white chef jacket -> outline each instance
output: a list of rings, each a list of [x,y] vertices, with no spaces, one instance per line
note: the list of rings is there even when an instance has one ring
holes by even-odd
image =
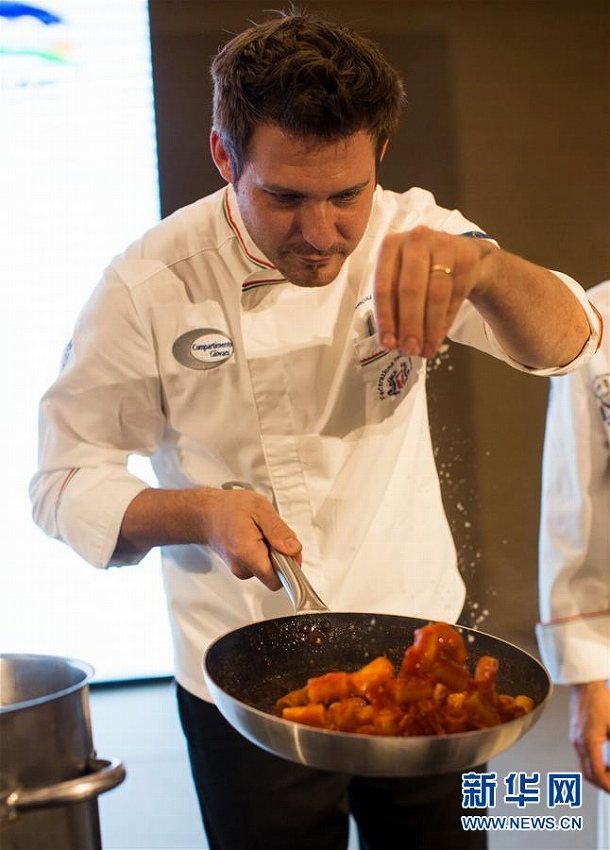
[[[125,470],[129,454],[149,455],[161,488],[218,487],[229,481],[247,482],[271,501],[302,542],[304,571],[331,610],[389,613],[455,621],[463,604],[464,588],[442,503],[428,426],[424,359],[381,349],[371,328],[373,271],[381,239],[390,231],[407,230],[421,224],[451,233],[483,235],[458,212],[439,208],[431,194],[418,188],[401,195],[377,188],[367,231],[333,283],[312,290],[288,283],[252,242],[240,217],[232,188],[227,187],[169,216],[112,262],[79,318],[61,375],[42,399],[40,413],[40,469],[30,485],[35,520],[50,536],[64,540],[92,565],[106,568],[110,563],[124,513],[131,500],[148,485]],[[258,581],[238,581],[217,555],[202,544],[163,547],[162,560],[175,652],[176,679],[190,692],[209,699],[202,677],[202,658],[209,643],[220,634],[256,620],[293,613],[285,593],[272,593]],[[451,330],[451,336],[512,363],[472,306],[466,302]],[[576,368],[595,346],[598,323],[577,283],[559,276],[582,299],[592,327],[591,339],[571,367]]]
[[[552,379],[544,444],[539,558],[539,577],[541,622],[536,629],[541,655],[555,682],[563,684],[610,679],[610,280],[587,291],[587,295],[603,317],[606,328],[601,347],[585,367],[567,376]]]

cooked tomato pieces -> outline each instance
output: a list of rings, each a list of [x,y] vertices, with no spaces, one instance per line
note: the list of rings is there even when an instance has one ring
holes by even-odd
[[[431,623],[416,631],[414,643],[406,650],[398,674],[388,658],[380,656],[355,672],[336,671],[309,679],[305,687],[289,692],[276,702],[276,711],[284,719],[334,731],[391,736],[438,735],[486,728],[520,717],[534,708],[534,701],[523,694],[515,697],[497,693],[496,680],[499,664],[496,658],[484,656],[478,660],[474,676],[470,676],[466,667],[467,653],[464,642],[458,631],[446,623]]]

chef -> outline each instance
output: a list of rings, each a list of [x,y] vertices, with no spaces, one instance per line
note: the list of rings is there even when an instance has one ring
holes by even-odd
[[[444,209],[422,188],[397,195],[378,186],[375,175],[404,103],[403,83],[375,44],[342,26],[292,12],[253,26],[227,43],[213,62],[214,102],[211,154],[227,186],[168,217],[112,261],[79,317],[62,372],[42,400],[40,412],[40,468],[31,485],[35,521],[50,535],[64,541],[95,567],[137,563],[151,548],[160,546],[174,643],[179,707],[210,848],[226,850],[334,850],[346,846],[349,811],[355,816],[363,849],[410,847],[485,847],[485,835],[461,830],[461,776],[411,780],[368,780],[294,765],[256,748],[228,726],[209,700],[200,669],[206,646],[221,633],[260,619],[292,613],[269,559],[268,546],[296,557],[331,610],[380,612],[456,621],[465,598],[442,502],[428,427],[425,390],[426,364],[447,335],[529,373],[551,375],[576,369],[591,356],[599,341],[599,320],[576,282],[508,253],[459,212]],[[152,488],[125,469],[130,454],[150,456],[159,486]]]
[[[539,577],[541,621],[537,626],[537,637],[542,658],[556,684],[570,685],[570,735],[583,775],[599,789],[598,827],[598,849],[610,847],[610,337],[605,333],[602,346],[584,368],[564,377],[552,379],[544,443],[539,558]],[[609,279],[588,290],[587,294],[606,322],[610,324],[610,283]]]

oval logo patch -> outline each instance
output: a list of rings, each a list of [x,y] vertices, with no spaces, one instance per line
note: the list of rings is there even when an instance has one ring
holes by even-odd
[[[200,328],[188,332],[180,336],[174,343],[172,349],[173,354],[177,361],[183,365],[193,369],[204,370],[215,368],[230,359],[234,352],[233,341],[221,330],[210,328]]]

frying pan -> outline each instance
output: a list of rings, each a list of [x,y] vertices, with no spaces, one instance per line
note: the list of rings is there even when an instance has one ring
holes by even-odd
[[[487,729],[436,736],[388,737],[326,730],[295,723],[271,714],[276,700],[290,690],[304,686],[308,678],[338,670],[354,671],[378,656],[386,655],[398,668],[408,645],[413,642],[415,631],[430,622],[422,619],[381,614],[329,612],[295,561],[271,549],[271,560],[295,608],[296,615],[258,622],[227,633],[211,644],[203,661],[204,678],[216,704],[225,719],[254,744],[278,756],[306,766],[364,776],[411,777],[463,771],[487,761],[518,741],[538,720],[553,690],[546,669],[532,656],[512,644],[473,629],[457,627],[465,641],[472,673],[480,655],[493,655],[499,660],[498,692],[513,695],[524,694],[534,699],[535,709],[519,718]]]

